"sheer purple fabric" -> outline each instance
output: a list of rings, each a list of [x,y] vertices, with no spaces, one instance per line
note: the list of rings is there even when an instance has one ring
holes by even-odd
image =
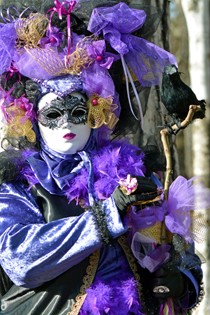
[[[142,10],[138,10],[130,8],[124,3],[120,3],[115,6],[107,8],[105,7],[95,8],[89,22],[88,29],[97,35],[103,32],[103,36],[118,53],[124,56],[126,62],[143,86],[159,85],[164,66],[171,64],[177,64],[175,56],[152,43],[131,34],[132,33],[143,26],[146,18],[146,13]]]
[[[197,211],[202,210],[204,211],[210,207],[210,198],[209,189],[204,187],[201,183],[193,183],[194,177],[189,180],[179,175],[172,183],[169,188],[169,195],[168,200],[164,200],[162,204],[158,206],[149,207],[139,211],[134,207],[132,207],[128,217],[127,218],[127,224],[132,227],[134,233],[143,229],[153,226],[156,222],[160,222],[165,221],[166,226],[171,233],[179,234],[188,242],[193,242],[194,238],[194,234],[192,229],[194,217],[196,217]]]
[[[133,237],[131,247],[132,251],[142,268],[145,268],[151,272],[153,272],[159,268],[169,259],[170,255],[169,251],[170,251],[171,246],[167,244],[165,244],[158,246],[157,245],[154,240],[150,238],[145,236],[138,232],[136,232]]]
[[[0,24],[0,75],[9,70],[11,66],[13,57],[14,56],[16,39],[17,37],[14,25],[14,23],[9,23],[7,24]]]
[[[109,26],[114,26],[114,31],[113,35],[109,34],[113,39],[117,34],[119,35],[118,39],[120,40],[120,33],[128,34],[137,30],[143,26],[145,22],[146,18],[146,13],[142,10],[133,9],[128,7],[125,3],[122,2],[112,7],[103,7],[95,8],[93,11],[89,22],[88,29],[92,32],[98,35],[103,31],[103,33],[108,34],[107,30],[109,30]],[[114,41],[117,42],[117,39]]]
[[[200,183],[194,182],[195,178],[187,179],[179,175],[171,185],[169,189],[169,194],[168,203],[166,200],[163,205],[166,214],[165,221],[167,227],[172,233],[176,233],[184,237],[187,242],[193,242],[193,240],[196,236],[193,232],[193,224],[197,224],[196,216],[199,211],[206,211],[210,206],[210,194],[209,189],[205,187]],[[196,233],[199,238],[199,228]],[[200,228],[204,227],[201,222]]]

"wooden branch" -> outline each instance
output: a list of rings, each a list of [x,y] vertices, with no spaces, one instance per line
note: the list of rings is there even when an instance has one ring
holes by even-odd
[[[171,180],[171,176],[173,173],[171,152],[169,144],[169,131],[166,127],[160,131],[162,144],[163,144],[163,148],[166,160],[166,169],[164,187],[164,194],[165,200],[168,200],[169,188]],[[181,123],[181,129],[184,129],[192,122],[194,114],[198,111],[201,110],[200,106],[196,105],[191,105],[190,104],[188,113],[186,117]],[[162,243],[166,243],[167,241],[167,232],[166,227],[164,221],[163,221],[161,229],[161,239]],[[180,128],[175,124],[171,127],[175,134],[177,134]]]
[[[170,183],[170,178],[173,173],[172,164],[172,160],[171,153],[169,145],[169,132],[167,128],[165,128],[160,131],[162,144],[163,144],[164,153],[166,158],[166,170],[164,188],[165,194],[165,198],[167,201],[168,197],[168,191]],[[191,105],[190,104],[188,113],[186,117],[181,123],[181,129],[185,129],[192,121],[195,113],[200,110],[202,108],[198,105]],[[180,129],[175,123],[171,128],[176,134],[176,131]]]
[[[163,144],[164,153],[166,158],[166,172],[165,176],[164,189],[165,198],[167,201],[168,197],[168,191],[170,183],[170,178],[173,172],[172,166],[172,162],[171,153],[169,145],[169,137],[168,139],[169,134],[168,130],[165,128],[160,131],[162,144]]]
[[[201,109],[200,105],[191,105],[190,104],[188,113],[186,117],[181,123],[181,128],[179,127],[175,124],[172,126],[171,127],[171,128],[174,132],[176,135],[180,129],[184,129],[192,122],[194,115],[196,112],[201,110]]]

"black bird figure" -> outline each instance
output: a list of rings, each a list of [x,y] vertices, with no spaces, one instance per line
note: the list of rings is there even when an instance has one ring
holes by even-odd
[[[179,74],[178,69],[175,65],[171,65],[165,67],[163,74],[161,92],[161,100],[173,120],[171,126],[175,123],[179,129],[174,132],[171,127],[171,132],[176,134],[181,128],[181,123],[186,117],[188,113],[190,105],[199,105],[201,110],[196,111],[193,117],[193,120],[198,118],[203,119],[205,116],[206,105],[205,100],[198,100],[195,94],[189,86],[184,83],[181,79]]]

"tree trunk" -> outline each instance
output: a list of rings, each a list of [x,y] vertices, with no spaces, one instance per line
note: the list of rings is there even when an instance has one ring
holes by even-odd
[[[188,29],[189,45],[189,68],[191,87],[199,99],[205,99],[207,104],[206,118],[203,120],[194,121],[191,128],[192,132],[192,168],[194,176],[199,176],[199,178],[203,183],[209,187],[210,183],[210,152],[209,147],[210,140],[209,136],[210,124],[210,114],[209,110],[210,96],[209,81],[210,83],[210,61],[209,57],[210,53],[210,11],[209,13],[210,4],[210,0],[182,0],[182,5],[185,16]],[[206,315],[210,314],[209,295],[210,297],[209,268],[209,260],[210,232],[206,232],[206,241],[199,245],[199,250],[205,257],[207,261],[203,266],[204,273],[205,297],[199,308],[194,314],[199,314]],[[204,219],[209,215],[204,213]]]
[[[140,127],[138,131],[134,138],[134,142],[141,147],[148,145],[157,145],[161,155],[164,155],[162,142],[161,141],[160,132],[163,128],[165,124],[166,109],[163,105],[160,100],[160,86],[153,86],[150,91],[149,98],[145,109],[144,110],[144,126],[142,131]],[[170,35],[169,18],[169,4],[170,4],[168,0],[143,0],[142,3],[148,6],[151,5],[157,8],[162,14],[161,14],[159,26],[151,39],[151,41],[168,51],[170,51],[169,39]],[[173,167],[173,180],[179,173],[179,168],[178,157],[175,142],[175,137],[171,135],[170,140],[170,147],[172,155]],[[137,0],[130,0],[130,3],[135,2]],[[141,92],[140,97],[141,99]]]

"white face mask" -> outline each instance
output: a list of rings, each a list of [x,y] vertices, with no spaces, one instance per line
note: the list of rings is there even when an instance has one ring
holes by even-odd
[[[87,117],[87,110],[85,96],[78,92],[72,92],[68,98],[67,102],[63,99],[59,97],[54,93],[48,93],[42,97],[38,104],[38,124],[41,136],[44,141],[49,148],[54,151],[59,153],[68,154],[74,154],[79,151],[83,149],[87,142],[90,136],[91,128],[87,125],[86,121]],[[56,100],[55,103],[51,101]]]

